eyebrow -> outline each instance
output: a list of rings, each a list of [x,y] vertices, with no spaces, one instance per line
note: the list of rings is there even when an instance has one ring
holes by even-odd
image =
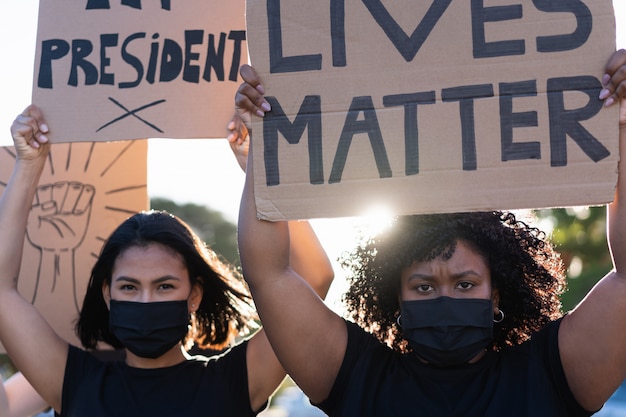
[[[451,275],[451,279],[457,279],[465,277],[470,275],[479,277],[483,277],[482,275],[472,269],[464,271]],[[427,281],[434,281],[435,279],[434,275],[423,274],[419,273],[414,273],[416,274],[411,274],[408,278],[408,283],[416,279],[421,279]]]
[[[141,281],[135,278],[124,276],[120,276],[115,279],[114,282],[126,282],[135,284],[139,284],[142,282]],[[156,283],[156,284],[172,280],[177,281],[181,281],[181,279],[177,277],[168,275],[162,277],[160,277],[150,282],[152,283]]]
[[[416,274],[412,274],[406,279],[410,282],[416,279],[422,279],[427,281],[431,281],[434,280],[434,276],[425,274],[415,273]]]
[[[479,277],[483,277],[483,275],[473,270],[467,270],[456,274],[452,274],[453,278],[462,278],[466,276],[471,275]]]

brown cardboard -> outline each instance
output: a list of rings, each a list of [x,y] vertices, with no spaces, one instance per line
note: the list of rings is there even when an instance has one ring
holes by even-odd
[[[132,141],[52,144],[50,157],[44,169],[30,214],[18,286],[22,295],[34,304],[59,335],[70,343],[80,344],[74,332],[74,326],[90,277],[90,272],[105,239],[123,220],[134,213],[149,208],[147,192],[147,140]],[[12,147],[2,147],[0,151],[0,194],[4,191],[15,161],[15,155]]]
[[[96,141],[135,139],[154,137],[175,138],[224,138],[227,133],[226,126],[233,114],[233,98],[238,84],[238,67],[247,61],[243,0],[172,1],[124,0],[40,0],[39,18],[33,82],[33,102],[41,107],[47,120],[56,129],[48,135],[53,142]],[[167,71],[161,69],[164,55],[170,58],[165,60]],[[214,65],[206,65],[209,57]]]
[[[397,214],[602,204],[612,200],[617,176],[618,147],[617,106],[603,110],[598,99],[604,65],[615,48],[615,25],[611,0],[555,1],[548,2],[525,0],[491,2],[438,0],[427,2],[365,0],[354,2],[332,0],[329,8],[303,0],[247,0],[247,25],[250,60],[260,75],[273,109],[262,119],[255,117],[252,124],[256,197],[259,217],[271,220],[361,215],[374,204],[386,206]],[[398,35],[397,48],[383,29]],[[469,97],[481,97],[459,101],[460,86]],[[422,43],[407,40],[414,31]],[[580,147],[586,131],[590,142]],[[402,104],[410,93],[410,101],[419,105]],[[387,21],[379,24],[374,16]]]

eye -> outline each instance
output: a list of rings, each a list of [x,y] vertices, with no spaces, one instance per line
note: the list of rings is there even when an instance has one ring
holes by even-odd
[[[136,290],[136,289],[135,285],[131,284],[124,284],[119,287],[119,289],[122,291],[128,292],[131,291]]]
[[[416,285],[414,288],[417,292],[424,293],[433,291],[435,289],[429,284],[424,283],[422,284]]]
[[[163,283],[159,285],[158,289],[161,290],[168,290],[176,288],[173,285],[169,283]]]
[[[468,290],[472,289],[475,285],[473,283],[465,281],[462,281],[457,284],[457,288],[461,289],[462,290]]]

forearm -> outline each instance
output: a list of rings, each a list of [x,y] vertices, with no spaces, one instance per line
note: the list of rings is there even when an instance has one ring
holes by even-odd
[[[321,298],[325,297],[331,285],[334,275],[331,264],[313,229],[308,221],[290,221],[288,224],[290,244],[289,263],[292,269],[302,277],[315,291]],[[236,158],[242,170],[246,172],[249,149],[249,138],[247,129],[239,117],[235,116],[228,126],[231,131],[229,142]]]
[[[334,272],[330,260],[318,239],[311,225],[308,221],[288,221],[290,240],[290,264],[293,270],[306,280],[307,282],[321,298],[325,298],[334,277]]]
[[[345,322],[330,310],[301,278],[294,269],[308,268],[309,263],[296,261],[307,256],[299,250],[306,250],[305,246],[294,242],[298,255],[290,253],[291,241],[289,232],[295,232],[293,238],[299,240],[299,231],[311,232],[309,224],[300,224],[304,230],[295,230],[286,222],[271,222],[258,220],[253,187],[254,177],[253,158],[249,155],[246,180],[241,203],[238,227],[238,237],[243,274],[249,285],[265,331],[272,348],[281,363],[307,395],[315,402],[326,398],[342,362],[347,340],[347,333]],[[318,253],[312,256],[320,261]],[[318,366],[323,362],[325,366]]]
[[[256,286],[278,278],[281,274],[289,269],[290,255],[290,240],[287,222],[271,222],[258,219],[254,194],[253,173],[252,157],[250,155],[240,210],[238,224],[238,241],[243,273],[244,277],[252,289]]]
[[[620,126],[620,160],[617,171],[621,173],[618,180],[616,190],[614,201],[608,207],[607,213],[608,221],[608,235],[609,245],[612,256],[615,269],[621,276],[626,276],[626,178],[621,178],[626,172],[626,123]]]
[[[39,179],[45,164],[45,159],[27,161],[17,160],[10,180],[0,199],[0,288],[15,288],[17,276],[20,268],[28,216],[33,200]]]

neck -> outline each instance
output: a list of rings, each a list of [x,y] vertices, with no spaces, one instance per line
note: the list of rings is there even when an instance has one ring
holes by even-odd
[[[169,367],[170,366],[176,365],[186,360],[186,358],[182,351],[182,345],[179,343],[160,357],[154,359],[141,357],[134,354],[127,349],[126,350],[126,364],[131,367],[138,368],[148,369]]]

